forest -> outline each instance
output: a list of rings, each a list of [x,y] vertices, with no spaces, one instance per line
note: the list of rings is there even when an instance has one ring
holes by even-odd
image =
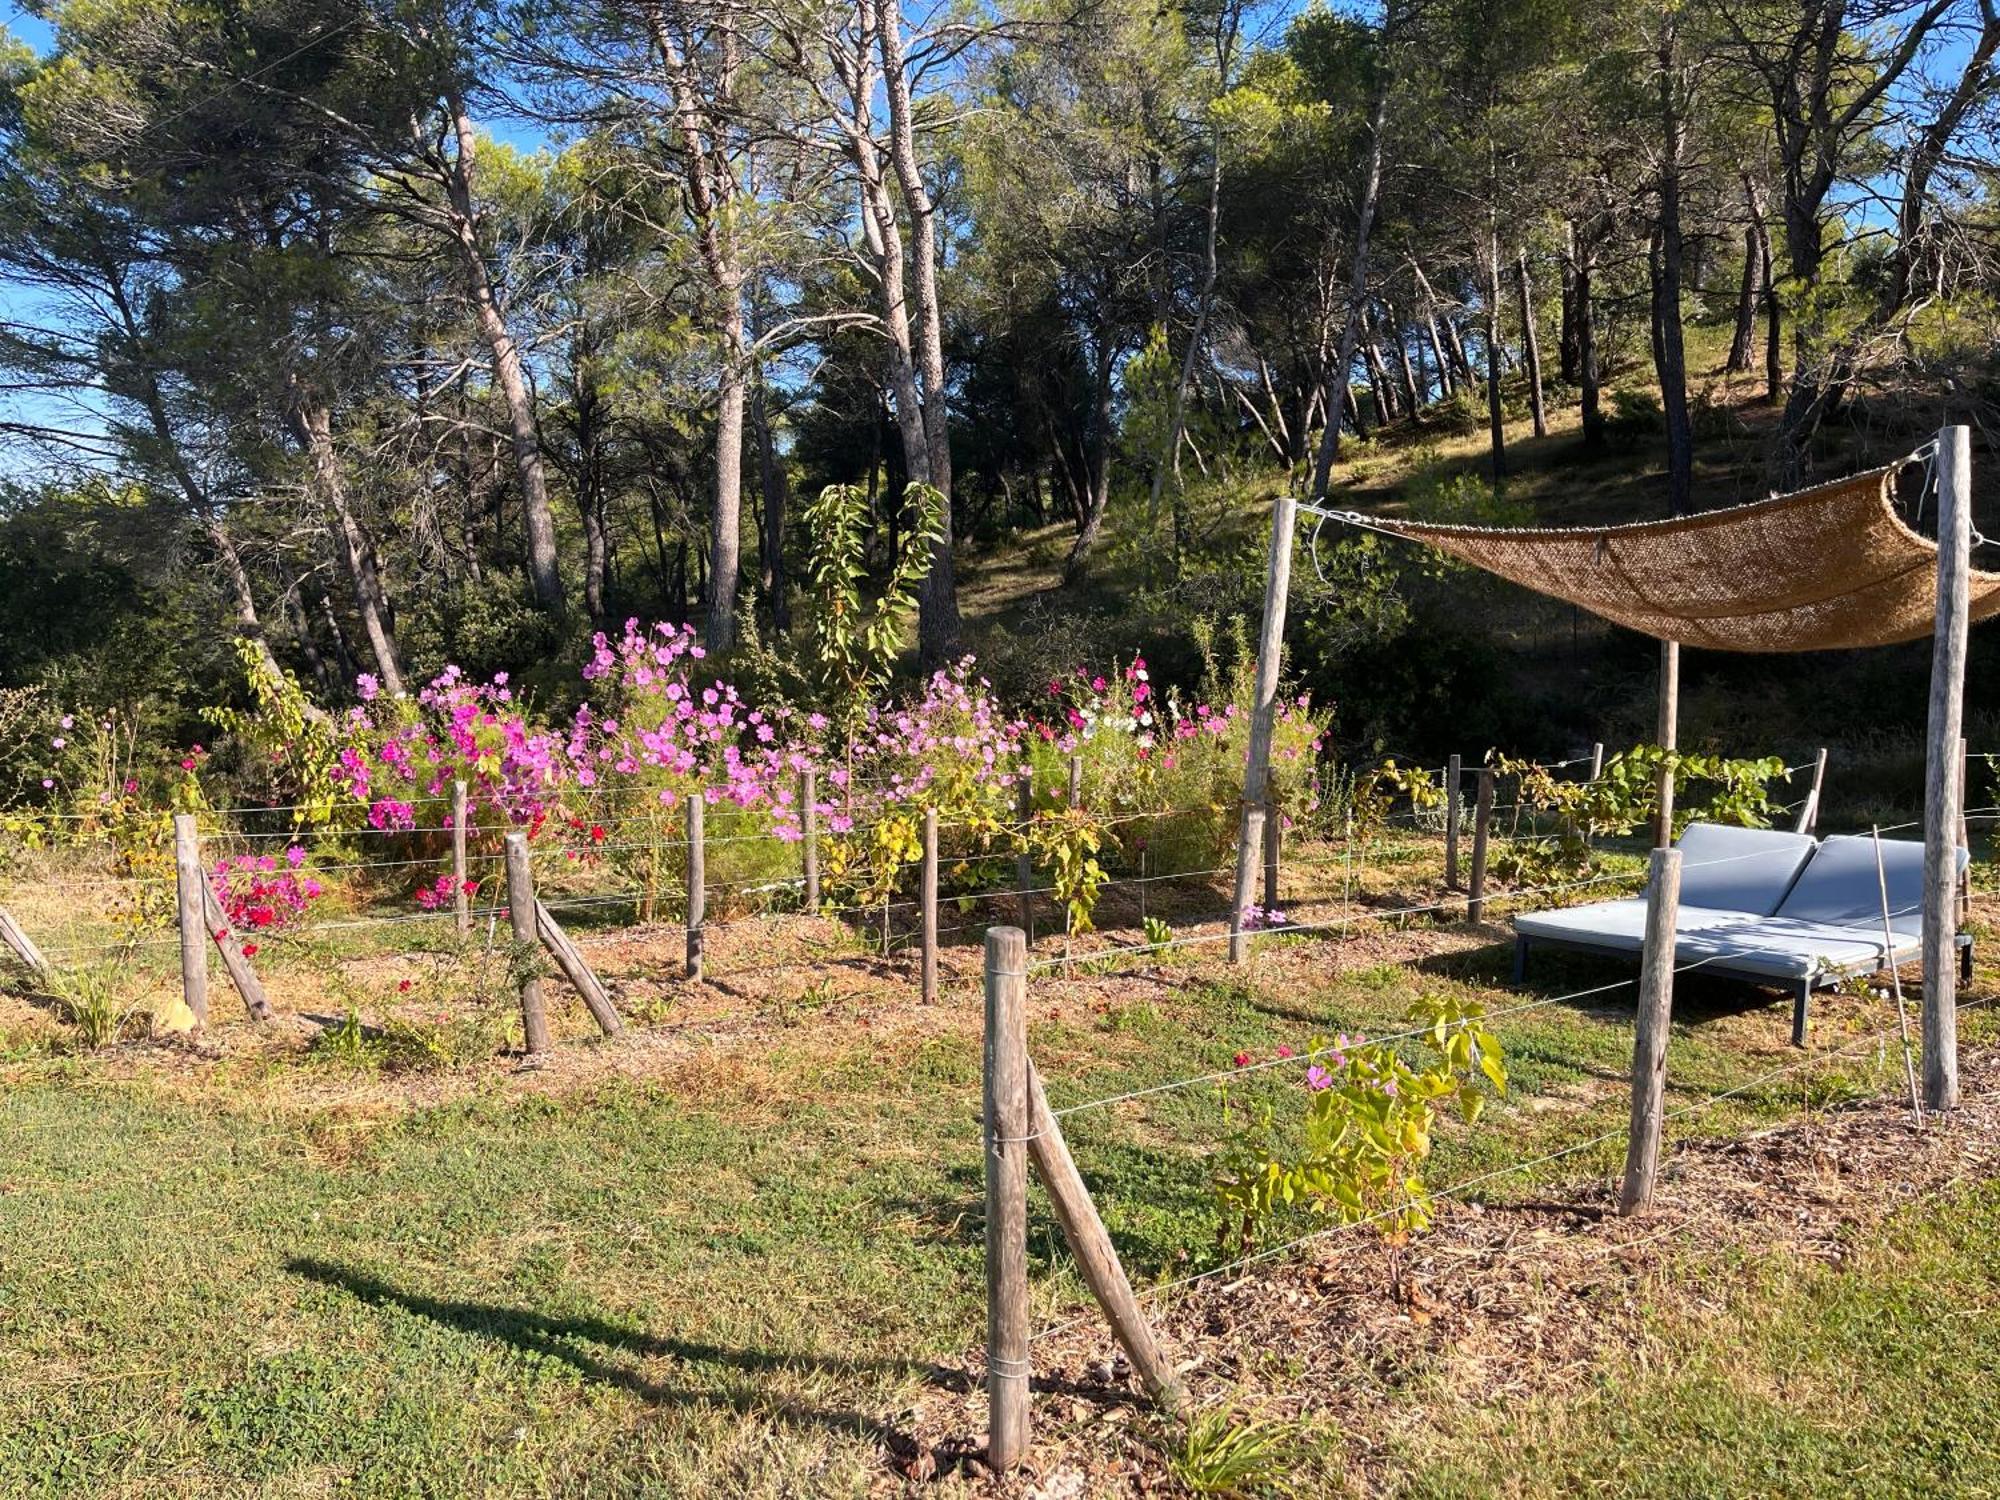
[[[200,705],[243,700],[238,644],[337,705],[362,673],[401,693],[445,668],[515,671],[560,696],[596,631],[632,618],[694,623],[707,647],[809,697],[794,642],[816,607],[812,500],[834,485],[866,511],[857,569],[876,581],[912,562],[911,662],[928,670],[978,650],[1014,693],[1082,664],[1104,609],[1167,662],[1191,660],[1187,622],[1253,608],[1258,507],[1280,489],[1319,500],[1414,452],[1417,471],[1362,498],[1456,519],[1522,519],[1521,446],[1558,430],[1557,465],[1623,480],[1593,519],[1681,513],[1896,457],[1949,417],[1991,434],[1996,373],[1996,10],[1993,0],[1386,0],[1377,6],[1016,0],[905,9],[901,0],[425,1],[29,0],[0,49],[0,683],[112,705],[185,743]],[[1295,660],[1330,695],[1366,699],[1364,664],[1427,655],[1433,677],[1481,680],[1479,625],[1421,569],[1347,537],[1326,553]],[[964,605],[967,577],[1019,565],[1036,572],[1027,611]],[[1425,734],[1407,701],[1360,714],[1377,738]],[[1439,443],[1481,434],[1479,461],[1422,469]],[[1704,442],[1737,437],[1696,484]]]

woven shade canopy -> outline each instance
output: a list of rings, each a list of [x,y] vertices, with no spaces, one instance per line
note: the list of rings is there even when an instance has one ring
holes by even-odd
[[[1899,464],[1790,494],[1676,519],[1592,528],[1479,528],[1350,515],[1344,519],[1427,544],[1463,561],[1647,635],[1713,650],[1772,653],[1867,647],[1910,641],[1933,633],[1938,549],[1898,516],[1892,486]],[[1975,622],[2000,613],[2000,574],[1974,570],[1970,577],[1970,618]]]

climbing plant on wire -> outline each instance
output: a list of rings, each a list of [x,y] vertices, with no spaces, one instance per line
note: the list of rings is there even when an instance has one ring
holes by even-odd
[[[1490,760],[1496,775],[1514,784],[1513,802],[1530,823],[1530,833],[1510,839],[1495,853],[1494,870],[1504,879],[1544,883],[1587,876],[1599,866],[1596,839],[1626,835],[1650,823],[1657,811],[1661,771],[1671,768],[1676,784],[1675,832],[1696,821],[1766,828],[1777,809],[1770,800],[1770,783],[1786,774],[1781,757],[1732,758],[1673,750],[1642,744],[1611,757],[1595,780],[1562,780],[1552,767],[1495,753]]]

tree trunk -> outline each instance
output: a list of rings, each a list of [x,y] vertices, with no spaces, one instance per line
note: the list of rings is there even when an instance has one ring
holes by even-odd
[[[1413,422],[1419,420],[1424,402],[1410,356],[1406,328],[1395,307],[1385,305],[1384,316],[1388,331],[1393,340],[1399,370],[1404,407]]]
[[[697,231],[698,247],[716,302],[721,367],[718,380],[711,546],[707,574],[706,645],[711,652],[725,652],[735,644],[740,558],[742,444],[749,356],[745,335],[744,278],[736,201],[741,194],[735,168],[717,143],[734,122],[734,80],[739,61],[733,31],[723,25],[724,43],[711,98],[704,96],[692,59],[676,38],[663,6],[655,2],[646,8],[647,27],[664,64],[684,160],[683,173]]]
[[[283,605],[294,636],[307,662],[321,696],[330,703],[340,688],[314,638],[310,620],[303,607],[298,586],[295,582],[284,594]]]
[[[1565,249],[1561,261],[1561,322],[1559,334],[1559,375],[1564,384],[1575,384],[1579,376],[1579,356],[1577,343],[1575,282],[1577,258],[1575,220],[1565,220]]]
[[[332,442],[330,416],[326,406],[303,395],[295,386],[286,416],[293,435],[307,454],[318,493],[329,511],[334,542],[354,593],[356,608],[384,689],[397,696],[404,692],[404,682],[394,632],[393,611],[372,540],[352,507],[340,463]]]
[[[494,378],[506,404],[516,475],[523,503],[529,580],[534,599],[542,608],[559,611],[565,603],[545,470],[533,402],[521,355],[500,309],[480,241],[480,214],[473,200],[476,139],[473,125],[462,99],[453,94],[447,98],[457,149],[445,179],[452,231],[480,335],[492,354]]]
[[[1491,471],[1496,485],[1505,478],[1507,471],[1505,448],[1504,415],[1501,390],[1502,364],[1500,333],[1500,298],[1499,245],[1496,212],[1490,214],[1486,250],[1484,257],[1486,275],[1485,298],[1486,304],[1485,351],[1487,398],[1491,452]]]
[[[788,585],[784,553],[788,497],[786,478],[777,456],[769,422],[768,393],[761,378],[754,388],[752,418],[757,446],[763,519],[760,546],[760,587],[770,606],[774,630],[781,634],[790,628]]]
[[[1113,386],[1114,354],[1108,329],[1101,329],[1096,353],[1091,424],[1087,456],[1087,471],[1078,536],[1065,562],[1065,578],[1071,582],[1081,577],[1087,568],[1089,557],[1100,535],[1108,499],[1113,410]]]
[[[744,366],[744,334],[740,287],[726,288],[728,302],[723,319],[724,360],[719,392],[715,436],[716,446],[705,641],[711,652],[727,652],[736,642],[736,605],[740,582],[742,464],[747,378]]]
[[[1660,124],[1663,135],[1659,190],[1659,276],[1654,287],[1654,317],[1658,335],[1658,376],[1661,387],[1667,437],[1669,514],[1684,515],[1692,509],[1692,435],[1688,401],[1681,307],[1683,286],[1684,252],[1681,201],[1685,122],[1679,83],[1678,37],[1672,13],[1663,13],[1658,46]]]
[[[1516,267],[1519,291],[1523,346],[1523,362],[1528,382],[1534,435],[1539,438],[1548,436],[1542,381],[1541,357],[1530,273],[1525,250],[1517,252]]]
[[[1338,449],[1342,395],[1348,389],[1361,320],[1367,304],[1371,237],[1382,173],[1385,121],[1393,71],[1385,60],[1372,98],[1350,270],[1346,315],[1335,358],[1324,381],[1326,422],[1312,477],[1310,497],[1313,504],[1324,504]],[[1394,0],[1386,6],[1382,29],[1386,35],[1397,24]]]
[[[1594,323],[1593,280],[1596,254],[1594,241],[1584,240],[1575,264],[1574,289],[1574,308],[1578,355],[1581,423],[1584,446],[1590,449],[1602,448],[1605,438],[1605,428],[1601,408],[1599,373]]]
[[[1746,226],[1744,233],[1743,264],[1731,344],[1725,367],[1728,373],[1742,373],[1750,368],[1752,342],[1754,338],[1759,289],[1757,247],[1757,237],[1754,228]]]
[[[949,436],[948,398],[942,339],[942,307],[937,273],[938,243],[934,204],[922,176],[915,143],[909,73],[904,51],[900,0],[879,0],[876,31],[882,67],[883,89],[890,116],[890,155],[909,220],[918,335],[915,347],[924,384],[923,411],[931,484],[941,496],[939,532],[930,567],[919,588],[919,658],[926,670],[942,666],[958,654],[961,631],[953,563],[953,475]]]

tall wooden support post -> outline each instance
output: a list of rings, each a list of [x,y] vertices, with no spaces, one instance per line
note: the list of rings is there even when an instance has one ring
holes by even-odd
[[[686,798],[687,884],[685,972],[689,979],[700,980],[703,976],[704,933],[706,884],[704,823],[705,795],[699,788]]]
[[[1491,767],[1483,767],[1478,774],[1473,843],[1470,876],[1468,884],[1467,918],[1475,925],[1484,918],[1484,902],[1491,823],[1495,793],[1495,776]]]
[[[179,939],[184,1000],[197,1025],[207,1024],[207,935],[204,906],[206,875],[202,868],[197,823],[194,814],[182,813],[173,818]]]
[[[538,908],[526,835],[521,832],[509,832],[504,842],[509,914],[516,963],[526,965],[539,956]],[[519,996],[523,1019],[525,1048],[531,1058],[546,1053],[551,1044],[540,977],[532,968],[525,968],[519,979]]]
[[[1604,743],[1594,741],[1591,754],[1589,780],[1593,783],[1601,779],[1604,760]]]
[[[1029,1434],[1030,1354],[1026,1250],[1026,1176],[1030,1130],[1029,1069],[1026,1042],[1026,941],[1020,929],[1000,926],[986,933],[985,963],[984,1116],[988,1330],[989,1465],[999,1474],[1012,1469],[1025,1454]]]
[[[1631,1080],[1631,1110],[1625,1171],[1619,1198],[1619,1212],[1628,1216],[1649,1205],[1657,1173],[1661,1139],[1668,1039],[1670,1030],[1681,863],[1681,851],[1668,847],[1652,851],[1647,912]]]
[[[938,811],[933,807],[925,810],[922,838],[922,860],[920,884],[920,901],[922,930],[921,965],[921,999],[927,1004],[936,1001],[938,985]]]
[[[1083,768],[1081,756],[1073,754],[1068,759],[1067,806],[1072,809],[1080,808],[1082,802],[1082,790]]]
[[[1677,641],[1666,640],[1661,642],[1657,732],[1659,745],[1669,753],[1677,750],[1680,647]],[[1667,762],[1661,766],[1658,783],[1658,808],[1654,830],[1654,847],[1666,847],[1672,843],[1675,784],[1670,755]]]
[[[1017,818],[1019,837],[1015,867],[1019,925],[1032,941],[1034,865],[1028,837],[1029,827],[1033,818],[1033,793],[1031,781],[1024,770],[1018,785]]]
[[[1247,959],[1246,915],[1253,902],[1265,818],[1264,800],[1269,778],[1270,753],[1280,670],[1297,504],[1291,497],[1280,497],[1274,502],[1265,595],[1241,807],[1236,869],[1230,924],[1229,957],[1233,964]]]
[[[801,785],[802,856],[803,864],[803,906],[808,913],[817,913],[820,903],[820,878],[818,856],[817,770],[809,767],[802,774]]]
[[[461,780],[454,782],[452,801],[452,850],[456,930],[462,939],[470,935],[467,845],[467,784]]]
[[[1104,1311],[1113,1332],[1152,1399],[1168,1411],[1179,1411],[1185,1404],[1186,1392],[1160,1347],[1150,1323],[1141,1310],[1118,1255],[1071,1154],[1044,1091],[1040,1077],[1029,1062],[1030,1117],[1029,1143],[1034,1165],[1047,1193],[1078,1268]]]
[[[1823,746],[1816,754],[1812,777],[1806,798],[1802,802],[1794,832],[1803,834],[1812,832],[1817,828],[1824,776],[1829,751]]]
[[[1461,815],[1462,765],[1460,754],[1454,753],[1449,756],[1445,775],[1445,883],[1448,890],[1457,888],[1459,881],[1459,850]]]
[[[1969,564],[1971,505],[1970,428],[1954,425],[1940,430],[1936,472],[1938,492],[1938,565],[1934,643],[1928,721],[1922,945],[1924,993],[1922,1031],[1925,1103],[1933,1111],[1955,1108],[1958,1100],[1955,943],[1958,832],[1960,823],[1959,762],[1969,610]]]

